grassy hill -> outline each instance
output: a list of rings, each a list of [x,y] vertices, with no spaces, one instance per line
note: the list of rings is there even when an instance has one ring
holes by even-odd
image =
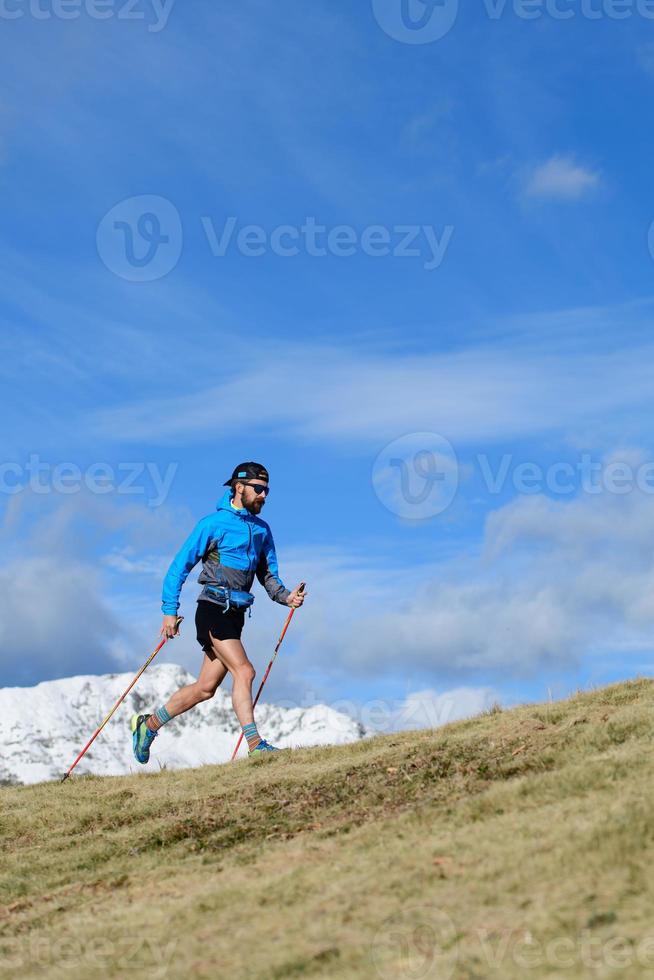
[[[380,737],[347,747],[304,750],[227,766],[114,778],[93,777],[1,790],[0,977],[126,977],[130,970],[149,977],[285,978],[289,977],[408,978],[654,977],[654,682],[639,680],[554,703],[495,712],[437,730]]]

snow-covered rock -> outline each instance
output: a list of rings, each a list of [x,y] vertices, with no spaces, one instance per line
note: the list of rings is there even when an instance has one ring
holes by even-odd
[[[32,687],[0,688],[0,783],[28,784],[60,778],[132,680],[132,672],[103,675],[86,675],[44,682]],[[229,761],[240,731],[228,690],[218,689],[213,699],[200,704],[167,724],[153,743],[149,766],[140,766],[132,756],[129,722],[133,712],[146,713],[166,702],[177,689],[196,680],[184,667],[163,663],[146,671],[74,770],[77,774],[115,775],[189,767]],[[363,726],[342,713],[320,704],[306,708],[286,708],[262,702],[256,709],[256,719],[261,735],[280,748],[352,743],[366,735]],[[243,742],[238,757],[247,755]]]

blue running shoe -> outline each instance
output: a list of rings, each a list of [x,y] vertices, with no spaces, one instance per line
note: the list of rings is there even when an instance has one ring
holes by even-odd
[[[281,750],[271,745],[263,738],[254,749],[249,751],[249,756],[256,754],[262,754],[268,752],[277,752]]]
[[[134,714],[131,720],[131,729],[133,736],[133,752],[136,760],[141,764],[145,764],[149,761],[150,753],[150,748],[154,739],[159,734],[148,729],[145,723],[151,715],[138,715]]]

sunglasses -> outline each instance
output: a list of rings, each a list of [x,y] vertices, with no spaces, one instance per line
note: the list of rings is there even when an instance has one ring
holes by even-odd
[[[244,485],[252,487],[256,494],[259,495],[263,494],[264,496],[268,495],[270,491],[270,487],[268,486],[256,483],[247,483]]]

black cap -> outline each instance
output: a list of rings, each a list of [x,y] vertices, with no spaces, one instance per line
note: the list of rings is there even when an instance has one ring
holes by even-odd
[[[234,470],[231,477],[224,483],[224,486],[229,486],[233,480],[263,479],[269,482],[269,475],[267,470],[262,464],[250,461],[239,464]]]

